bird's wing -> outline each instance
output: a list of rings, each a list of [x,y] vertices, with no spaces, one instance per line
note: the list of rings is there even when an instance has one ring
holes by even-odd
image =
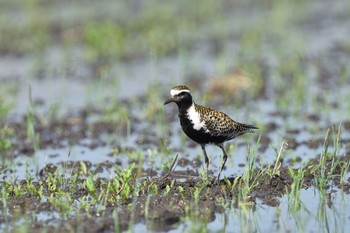
[[[250,125],[237,122],[232,119],[227,115],[224,113],[205,106],[201,106],[201,108],[198,108],[198,111],[201,111],[201,120],[205,122],[207,130],[214,136],[222,136],[230,138],[228,139],[233,139],[233,138],[248,132],[254,132],[254,129],[257,129],[257,127]]]

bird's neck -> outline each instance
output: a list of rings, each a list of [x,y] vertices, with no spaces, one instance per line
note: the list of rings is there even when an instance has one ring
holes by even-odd
[[[192,101],[190,102],[182,103],[178,105],[179,111],[179,115],[182,116],[180,115],[185,115],[189,112],[188,111],[191,107],[195,107],[195,103]]]

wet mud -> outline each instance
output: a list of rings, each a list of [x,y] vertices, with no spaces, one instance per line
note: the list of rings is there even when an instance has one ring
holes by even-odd
[[[253,180],[246,180],[242,177],[229,177],[221,180],[219,184],[214,184],[192,172],[179,169],[167,173],[161,176],[148,176],[130,180],[131,185],[140,185],[140,188],[127,198],[118,198],[118,194],[114,201],[109,200],[105,204],[105,208],[102,212],[95,208],[89,209],[87,212],[83,211],[75,217],[51,219],[44,221],[37,221],[30,228],[32,232],[40,232],[45,227],[48,232],[70,232],[78,227],[85,232],[99,232],[112,231],[116,229],[123,230],[128,229],[130,222],[136,223],[151,222],[155,231],[165,231],[177,227],[184,215],[193,215],[208,222],[214,221],[216,213],[223,213],[226,205],[230,205],[234,208],[239,208],[241,204],[249,204],[252,210],[257,203],[275,207],[280,205],[279,198],[290,191],[293,179],[287,167],[281,167],[277,174],[272,175],[261,171],[267,168],[253,169],[252,179],[258,178],[258,185],[251,188],[249,193],[244,197],[240,191],[247,183]],[[19,198],[14,194],[10,192],[8,207],[11,215],[10,219],[14,219],[18,216],[28,213],[47,213],[59,210],[49,202],[29,194],[25,194]],[[350,180],[343,182],[339,178],[342,164],[340,163],[335,169],[331,182],[340,190],[347,194],[350,194]],[[62,187],[62,191],[71,192],[73,200],[79,200],[90,197],[87,189],[80,186],[77,190],[69,190],[69,183],[74,182],[69,178],[65,178],[66,186]],[[315,184],[315,174],[310,170],[306,170],[302,185],[303,189],[313,188]],[[50,197],[50,189],[45,178],[45,174],[42,174],[42,178],[33,184],[36,188],[43,187],[43,193]],[[97,188],[95,196],[100,195],[108,183],[109,179],[101,178],[94,181]],[[55,166],[48,164],[42,171],[55,174]],[[326,163],[326,173],[330,172],[333,162],[330,158]],[[304,166],[309,167],[319,163],[318,159],[314,159]],[[350,159],[350,154],[340,157],[344,163]],[[85,178],[79,178],[78,183],[84,183]],[[15,182],[22,183],[25,187],[26,180]],[[115,223],[116,213],[118,221],[117,226]],[[5,221],[2,216],[0,222]],[[179,163],[184,162],[179,159]]]
[[[185,216],[194,216],[207,222],[211,222],[215,220],[216,213],[223,213],[228,204],[234,209],[247,204],[253,211],[257,204],[275,207],[280,206],[280,198],[290,192],[293,181],[288,165],[298,163],[302,160],[300,156],[282,162],[282,166],[274,173],[270,173],[273,169],[272,165],[252,168],[248,179],[246,174],[240,176],[223,178],[218,184],[211,182],[215,175],[210,171],[208,180],[199,174],[203,164],[201,158],[197,158],[181,156],[175,161],[175,165],[171,172],[150,167],[137,167],[131,172],[138,175],[128,181],[130,186],[139,187],[127,196],[122,197],[123,188],[115,191],[111,198],[105,201],[103,211],[96,206],[90,206],[88,210],[80,209],[80,213],[71,214],[67,216],[49,217],[45,220],[35,219],[30,228],[30,232],[40,232],[45,228],[47,232],[71,232],[78,229],[87,232],[105,232],[128,229],[130,224],[145,223],[152,227],[154,231],[166,231],[176,227]],[[28,140],[28,118],[31,117],[34,130],[39,137],[37,142],[40,149],[51,148],[64,148],[73,145],[79,145],[92,151],[99,147],[108,146],[116,151],[106,155],[112,159],[96,163],[86,160],[73,161],[68,158],[58,163],[47,163],[40,169],[35,179],[31,178],[34,189],[39,190],[47,197],[53,194],[48,179],[54,177],[61,180],[62,184],[60,191],[69,192],[71,200],[90,200],[104,194],[107,187],[113,181],[107,177],[94,178],[93,182],[96,189],[93,194],[83,185],[87,180],[87,174],[97,174],[112,170],[116,167],[122,166],[123,161],[114,158],[114,153],[135,151],[137,147],[161,146],[165,139],[151,130],[156,124],[151,121],[145,126],[141,127],[142,117],[135,114],[129,116],[133,123],[130,127],[127,122],[110,122],[93,119],[102,114],[100,110],[90,107],[60,118],[54,116],[48,121],[44,121],[38,116],[25,116],[20,120],[1,123],[0,127],[9,127],[13,129],[12,146],[5,159],[14,159],[21,156],[34,156],[35,150],[32,141]],[[55,213],[59,215],[64,207],[55,206],[45,198],[41,198],[27,192],[19,197],[13,189],[9,194],[6,205],[9,212],[7,216],[0,217],[0,223],[16,221],[19,217],[31,213],[49,215]],[[332,157],[326,161],[325,173],[333,172],[328,182],[346,194],[350,194],[350,178],[344,181],[340,180],[342,169],[350,158],[350,153],[346,152],[338,158],[340,162],[334,167]],[[294,150],[303,144],[312,149],[320,148],[325,143],[324,139],[313,139],[297,140],[297,136],[302,132],[299,128],[286,130],[286,135],[285,139],[288,143],[288,149]],[[320,162],[319,155],[304,165],[302,189],[318,188],[315,184],[315,170],[307,168],[317,166]],[[114,140],[106,142],[103,137],[110,135],[125,137],[128,133],[136,136],[133,140],[135,147],[123,146]],[[269,148],[272,141],[270,135],[260,135],[258,151],[263,153]],[[10,168],[0,167],[2,172],[1,177],[5,180],[15,172]],[[264,126],[270,133],[278,130],[279,125],[273,121]],[[28,184],[28,179],[16,180],[12,183],[24,187]],[[144,162],[141,158],[129,159],[128,164],[134,163],[138,166]],[[319,114],[308,115],[309,121],[319,121]],[[62,176],[59,171],[63,168],[69,171],[70,176]],[[62,156],[54,153],[48,155],[49,159]],[[126,107],[132,103],[123,100],[122,104]],[[348,130],[350,123],[344,122],[343,127]],[[196,143],[188,143],[189,148],[196,147]],[[246,167],[246,163],[238,163],[238,167]],[[18,169],[24,169],[22,164],[17,164]],[[245,194],[242,190],[250,186]],[[297,173],[299,169],[292,169],[292,172]],[[8,184],[2,182],[3,189]],[[3,210],[5,206],[1,205],[0,209]],[[271,114],[277,117],[281,114]]]
[[[108,1],[97,8],[94,4],[83,6],[74,4],[71,12],[47,3],[38,11],[29,6],[10,7],[12,13],[3,20],[4,25],[10,25],[8,41],[3,41],[0,51],[2,66],[0,78],[3,85],[14,85],[18,90],[6,94],[15,106],[9,117],[0,120],[0,202],[0,232],[116,232],[131,229],[137,232],[140,225],[150,231],[163,232],[173,229],[179,233],[188,219],[195,225],[200,221],[217,224],[214,232],[225,232],[217,218],[235,218],[235,210],[243,218],[230,224],[254,225],[253,218],[244,223],[244,211],[260,213],[261,232],[286,231],[312,232],[325,229],[342,232],[339,223],[344,223],[344,229],[349,228],[350,173],[349,66],[349,36],[348,3],[343,1],[311,3],[294,4],[228,4],[222,11],[205,2],[200,8],[172,25],[170,8],[175,7],[176,15],[181,6],[154,2],[152,7],[161,6],[155,13],[142,11],[148,8],[136,2],[111,8]],[[200,147],[184,136],[179,125],[176,106],[164,108],[162,102],[169,97],[168,88],[183,82],[192,89],[198,103],[221,110],[236,120],[259,125],[259,132],[225,144],[230,157],[219,183],[213,182],[221,161],[221,153],[208,146],[210,161],[209,177],[204,176],[204,165]],[[100,35],[117,35],[130,25],[134,28],[136,38],[143,38],[143,45],[150,34],[155,47],[149,51],[134,49],[111,55],[109,49],[101,52],[82,39],[88,36],[97,40]],[[29,28],[24,35],[39,35],[40,40],[28,39],[29,44],[41,44],[42,19],[53,42],[33,50],[21,49],[23,42],[10,43],[17,28],[9,24],[14,16],[26,19],[28,9],[32,10],[22,28]],[[309,222],[298,223],[289,202],[293,198],[313,204],[304,215],[299,207],[297,215]],[[320,205],[325,196],[328,209],[336,213],[324,221]],[[102,27],[110,16],[113,21],[126,17],[118,27]],[[158,46],[168,39],[157,34],[169,35],[168,48],[162,53],[157,52]],[[259,232],[259,228],[242,227],[231,231]],[[320,199],[309,193],[300,196],[300,190],[319,193]],[[114,45],[102,36],[97,44]],[[48,8],[50,18],[36,17]],[[128,17],[136,12],[141,24]],[[167,28],[177,28],[174,38]],[[88,9],[98,14],[85,15]],[[148,32],[137,37],[139,31]],[[280,149],[281,143],[289,146]],[[326,131],[330,136],[325,140]],[[275,161],[280,153],[280,161]]]

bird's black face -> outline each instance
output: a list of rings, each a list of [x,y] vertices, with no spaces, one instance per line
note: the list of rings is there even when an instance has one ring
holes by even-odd
[[[164,105],[168,104],[172,102],[175,102],[179,107],[182,106],[192,105],[192,98],[191,94],[187,91],[181,91],[173,95],[169,100],[165,101]]]

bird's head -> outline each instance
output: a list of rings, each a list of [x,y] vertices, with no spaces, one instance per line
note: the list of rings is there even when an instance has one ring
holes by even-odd
[[[166,101],[165,101],[164,105],[168,104],[172,102],[175,102],[179,107],[183,105],[192,105],[192,97],[190,93],[190,89],[187,87],[183,85],[179,85],[181,86],[176,86],[172,88],[170,92],[171,96],[171,98]]]

